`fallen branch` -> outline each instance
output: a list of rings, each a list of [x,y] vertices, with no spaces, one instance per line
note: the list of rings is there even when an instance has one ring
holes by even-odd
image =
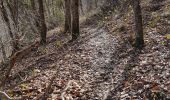
[[[27,82],[28,82],[40,76],[40,74],[36,76],[34,76],[32,77],[19,83],[13,85],[8,88],[9,89],[14,89],[15,87]]]
[[[40,94],[35,100],[46,100],[47,99],[49,94],[50,94],[51,88],[51,87],[53,83],[56,78],[55,74],[51,79],[51,80],[44,93]]]
[[[65,100],[65,97],[64,96],[67,90],[69,89],[72,82],[72,80],[70,80],[66,86],[61,94],[61,99],[64,100]]]
[[[59,72],[59,68],[60,68],[59,66],[57,69],[56,67],[56,72],[52,77],[49,84],[48,85],[45,91],[43,91],[45,92],[39,95],[34,99],[32,100],[46,100],[48,97],[50,93],[51,91],[52,93],[51,88],[54,81],[57,77]]]
[[[26,97],[20,98],[12,98],[7,94],[4,92],[0,91],[0,100],[22,100]]]
[[[32,92],[38,91],[38,89],[36,88],[31,88],[29,89],[23,89],[13,90],[9,90],[9,91],[11,94],[22,95],[26,94],[26,95]],[[8,93],[8,91],[6,92]]]
[[[73,83],[78,87],[80,88],[82,87],[78,85],[75,81],[71,80],[70,80],[64,89],[61,94],[61,99],[64,100],[68,100],[66,99],[65,99],[64,95],[65,95],[67,90],[70,88]]]
[[[17,61],[17,59],[21,58],[29,52],[30,52],[32,48],[38,46],[39,45],[39,41],[36,41],[36,42],[29,46],[28,46],[21,50],[15,53],[14,54],[10,59],[9,64],[9,68],[6,73],[2,81],[1,82],[0,87],[4,87],[4,86],[6,82],[9,77],[11,71],[14,66],[16,61]]]

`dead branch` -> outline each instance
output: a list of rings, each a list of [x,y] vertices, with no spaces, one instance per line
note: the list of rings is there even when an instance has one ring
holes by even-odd
[[[16,60],[21,58],[29,52],[30,52],[32,48],[38,46],[39,45],[39,41],[37,41],[32,44],[33,45],[28,46],[21,50],[15,53],[14,52],[14,56],[13,54],[11,58],[10,57],[9,68],[6,73],[3,79],[0,84],[0,87],[4,87],[4,86],[6,82],[9,77],[11,71],[14,66],[16,61],[18,61]]]
[[[34,76],[32,77],[19,83],[13,85],[8,88],[9,89],[13,89],[17,86],[19,86],[19,85],[30,81],[40,76],[40,74],[36,76]]]
[[[0,91],[0,100],[23,100],[23,98],[12,98],[7,94],[4,92]]]
[[[34,99],[32,100],[46,100],[48,97],[50,93],[51,91],[52,93],[51,88],[52,90],[52,85],[54,81],[57,77],[59,72],[59,68],[61,67],[57,67],[56,70],[56,72],[52,77],[49,84],[48,85],[44,93],[43,93],[39,95]]]
[[[36,100],[46,100],[47,99],[49,94],[50,94],[51,88],[51,87],[53,83],[56,78],[55,74],[51,79],[51,80],[44,93],[38,96]]]
[[[65,95],[67,90],[70,88],[73,83],[78,87],[80,88],[82,87],[78,85],[75,81],[71,80],[70,80],[64,89],[61,94],[61,98],[62,100],[66,100],[64,96]]]
[[[72,82],[72,80],[70,80],[66,86],[61,94],[61,99],[64,100],[65,100],[65,97],[64,96],[67,90],[69,89]]]

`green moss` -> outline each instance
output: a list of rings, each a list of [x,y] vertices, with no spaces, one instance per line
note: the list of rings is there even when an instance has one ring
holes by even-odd
[[[60,41],[56,41],[55,45],[57,48],[61,47],[61,42]]]

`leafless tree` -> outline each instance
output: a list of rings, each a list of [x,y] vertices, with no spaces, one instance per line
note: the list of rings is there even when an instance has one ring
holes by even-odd
[[[40,28],[40,30],[39,28],[40,32],[41,40],[41,44],[45,44],[46,42],[47,26],[46,28],[45,18],[44,11],[43,0],[38,0],[39,6],[39,20],[40,26],[39,24]]]
[[[71,32],[71,1],[69,0],[65,0],[65,24],[64,28],[65,32]]]
[[[7,12],[6,8],[5,8],[3,0],[0,0],[0,9],[2,16],[3,19],[8,29],[8,32],[10,37],[12,41],[11,44],[12,42],[13,49],[13,53],[17,51],[18,49],[19,51],[18,43],[15,37],[13,32],[12,31],[10,24],[10,22]]]
[[[72,8],[72,40],[76,40],[80,34],[79,31],[79,0],[72,0],[72,4],[71,2],[72,6],[71,4]]]
[[[133,8],[135,20],[135,47],[140,48],[142,48],[144,46],[144,42],[143,29],[142,14],[140,3],[140,0],[133,0]]]

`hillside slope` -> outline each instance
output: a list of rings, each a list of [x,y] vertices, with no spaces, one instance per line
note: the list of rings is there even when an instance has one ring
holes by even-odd
[[[6,87],[6,92],[11,96],[25,96],[30,100],[38,96],[39,98],[46,97],[50,100],[59,100],[64,97],[67,100],[124,100],[128,99],[145,100],[166,100],[170,99],[170,41],[169,37],[170,21],[170,5],[169,0],[165,0],[160,3],[156,11],[152,4],[145,5],[146,2],[142,2],[145,34],[145,46],[143,50],[136,50],[133,46],[133,16],[132,12],[128,11],[121,16],[120,16],[115,13],[105,16],[101,14],[97,14],[90,18],[86,24],[82,24],[81,29],[81,35],[79,39],[73,42],[68,42],[70,38],[69,34],[57,34],[55,30],[51,31],[51,35],[48,39],[48,45],[38,47],[33,50],[21,60],[16,63]]]

